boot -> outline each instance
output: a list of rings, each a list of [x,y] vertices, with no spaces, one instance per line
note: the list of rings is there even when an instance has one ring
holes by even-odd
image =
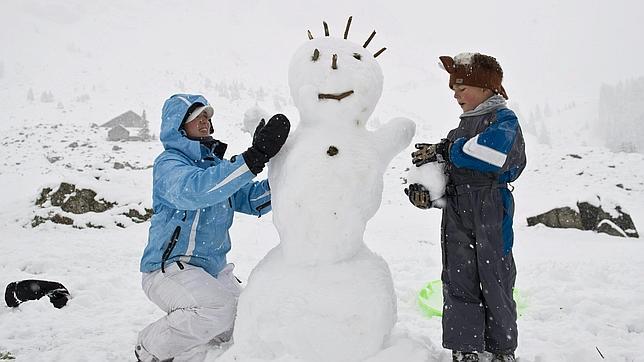
[[[475,352],[452,351],[452,361],[455,362],[477,362],[479,361],[479,357],[477,353]]]
[[[491,362],[515,362],[515,357],[513,352],[509,352],[511,353],[497,353],[493,354],[493,358],[492,356]]]

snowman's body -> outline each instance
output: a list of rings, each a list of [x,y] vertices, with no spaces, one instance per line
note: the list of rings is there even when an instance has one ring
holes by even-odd
[[[378,159],[377,145],[372,143],[368,131],[361,129],[349,132],[340,132],[329,137],[304,127],[295,131],[284,152],[271,163],[270,181],[273,198],[273,219],[279,233],[285,256],[291,264],[316,265],[333,263],[351,258],[364,245],[363,238],[366,223],[379,208],[383,184],[381,163]]]
[[[375,214],[381,203],[384,171],[390,160],[409,144],[415,130],[414,122],[397,118],[374,132],[364,128],[382,92],[382,73],[373,56],[363,48],[346,40],[329,38],[308,41],[293,56],[289,77],[292,95],[300,113],[300,123],[278,155],[270,162],[269,175],[272,196],[273,220],[280,236],[280,242],[255,268],[239,301],[232,354],[270,359],[288,355],[307,361],[357,361],[378,353],[396,321],[396,299],[390,271],[385,261],[366,247],[363,236],[367,221]],[[354,91],[340,100],[323,98],[320,94],[340,94]],[[336,54],[337,70],[332,67],[332,54]],[[317,60],[312,61],[315,50],[319,53]]]

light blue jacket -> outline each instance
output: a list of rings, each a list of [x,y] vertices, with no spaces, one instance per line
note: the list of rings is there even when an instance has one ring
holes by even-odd
[[[220,159],[198,141],[188,139],[179,128],[188,108],[195,102],[209,104],[204,97],[197,95],[177,94],[169,98],[163,106],[160,139],[165,149],[154,162],[153,175],[153,205],[154,213],[151,220],[148,242],[140,263],[140,272],[152,272],[177,261],[201,267],[215,277],[227,263],[226,256],[231,247],[229,231],[233,221],[234,211],[260,216],[270,211],[270,189],[267,180],[253,183],[254,174],[250,171],[241,155],[232,157],[230,161]]]

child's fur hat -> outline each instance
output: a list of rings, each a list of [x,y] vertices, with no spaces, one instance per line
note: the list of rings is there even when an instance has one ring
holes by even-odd
[[[449,56],[441,56],[439,57],[446,71],[450,74],[449,87],[453,89],[454,84],[460,84],[474,86],[493,90],[496,94],[500,94],[506,99],[508,99],[507,93],[502,85],[503,71],[497,60],[493,57],[478,53],[461,53],[453,58]]]

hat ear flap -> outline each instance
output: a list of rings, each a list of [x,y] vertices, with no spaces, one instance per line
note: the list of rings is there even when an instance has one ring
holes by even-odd
[[[502,85],[500,85],[499,93],[507,100],[509,99],[506,91]]]
[[[454,72],[455,67],[453,58],[449,56],[440,56],[439,58],[445,70],[450,74]]]

